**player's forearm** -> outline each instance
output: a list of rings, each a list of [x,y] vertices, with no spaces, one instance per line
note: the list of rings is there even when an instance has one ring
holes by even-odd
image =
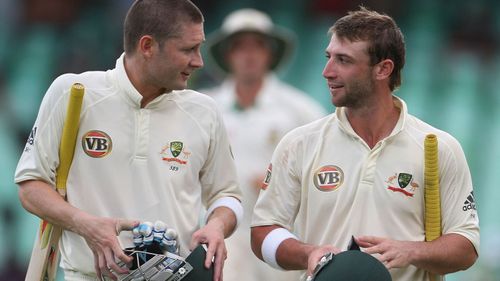
[[[303,243],[295,239],[287,239],[281,243],[277,250],[276,254],[276,258],[278,263],[283,269],[290,270],[303,270],[307,269],[308,265],[308,260],[309,254],[313,251],[315,247],[311,245]]]
[[[477,254],[471,242],[463,236],[456,234],[446,234],[431,242],[416,242],[420,245],[416,245],[413,264],[418,267],[437,274],[445,274],[467,269],[477,260]]]
[[[303,243],[295,239],[290,238],[283,241],[278,247],[276,251],[276,261],[281,268],[289,270],[300,270],[307,269],[309,254],[314,250],[314,246]],[[271,232],[271,231],[281,227],[275,225],[267,226],[251,227],[251,244],[253,252],[259,259],[264,260],[262,250],[262,245],[267,235]]]
[[[215,209],[210,215],[207,220],[207,224],[216,224],[218,228],[222,230],[226,239],[228,237],[234,232],[237,222],[236,216],[232,210],[226,207],[221,206]]]
[[[77,232],[76,229],[78,219],[77,219],[82,212],[68,203],[48,184],[42,181],[32,180],[19,183],[19,194],[20,200],[24,208],[30,212],[53,224],[59,225],[63,228],[72,231]]]

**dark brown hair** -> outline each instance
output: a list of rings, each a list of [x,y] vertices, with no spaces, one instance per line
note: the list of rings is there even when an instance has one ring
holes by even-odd
[[[390,89],[393,90],[401,85],[401,72],[405,63],[405,44],[403,35],[400,29],[392,18],[384,14],[380,14],[374,11],[369,10],[361,6],[359,10],[350,12],[345,16],[339,19],[329,30],[329,34],[334,34],[339,38],[343,38],[352,41],[365,41],[369,42],[368,53],[372,66],[383,60],[388,59],[392,60],[394,64],[394,69],[390,77]]]
[[[124,49],[126,54],[133,53],[140,38],[145,35],[150,35],[161,44],[167,39],[172,37],[179,36],[180,27],[186,22],[201,23],[204,19],[202,14],[198,7],[188,0],[136,0],[132,5],[127,14],[124,24]]]

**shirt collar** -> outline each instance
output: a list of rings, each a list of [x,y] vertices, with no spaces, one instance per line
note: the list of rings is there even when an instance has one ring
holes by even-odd
[[[408,116],[407,107],[406,103],[400,98],[395,96],[393,96],[393,101],[395,106],[400,109],[400,115],[395,127],[391,133],[389,137],[393,137],[392,136],[397,134],[402,131],[405,127],[407,116]]]
[[[408,113],[406,103],[402,99],[398,97],[393,95],[393,102],[396,107],[400,109],[400,115],[398,121],[395,126],[391,133],[387,138],[391,138],[392,136],[396,135],[404,129]],[[336,109],[335,113],[342,129],[344,131],[352,135],[357,136],[349,122],[346,115],[345,107],[341,107]]]
[[[140,107],[141,99],[142,101],[142,96],[133,85],[130,80],[126,72],[124,64],[124,60],[125,54],[123,53],[116,61],[115,76],[118,86],[126,96],[127,100]]]
[[[118,86],[122,91],[125,95],[126,99],[136,106],[140,107],[143,96],[139,93],[130,80],[126,72],[124,62],[125,58],[125,54],[123,53],[116,61],[115,72],[115,76]],[[147,108],[151,108],[155,107],[160,104],[162,100],[166,99],[167,94],[163,94],[148,103]]]

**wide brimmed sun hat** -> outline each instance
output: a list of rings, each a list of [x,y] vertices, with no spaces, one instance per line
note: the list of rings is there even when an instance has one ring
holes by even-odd
[[[230,71],[224,57],[231,38],[240,33],[251,32],[261,34],[270,39],[273,52],[270,69],[275,70],[283,65],[290,57],[293,51],[295,35],[290,31],[282,27],[276,26],[268,15],[258,10],[247,8],[243,8],[235,11],[229,14],[224,20],[220,29],[215,32],[208,38],[207,42],[210,58],[215,62],[218,67],[226,73]]]

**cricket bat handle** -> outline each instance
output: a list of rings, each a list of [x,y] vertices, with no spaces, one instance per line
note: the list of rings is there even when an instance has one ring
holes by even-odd
[[[54,281],[56,277],[59,254],[59,241],[62,234],[62,228],[51,224],[46,221],[42,220],[39,227],[26,276],[26,281]],[[61,141],[59,149],[59,165],[56,172],[56,191],[66,200],[66,183],[73,158],[78,132],[81,108],[83,102],[84,86],[78,82],[72,85],[68,103],[66,115],[61,137]]]
[[[436,135],[430,134],[426,136],[424,143],[424,175],[425,191],[424,195],[425,199],[425,235],[426,241],[432,241],[441,236],[441,206],[440,197],[439,176],[438,153],[438,143]],[[433,281],[441,280],[440,276],[430,273],[429,272],[430,280]]]

